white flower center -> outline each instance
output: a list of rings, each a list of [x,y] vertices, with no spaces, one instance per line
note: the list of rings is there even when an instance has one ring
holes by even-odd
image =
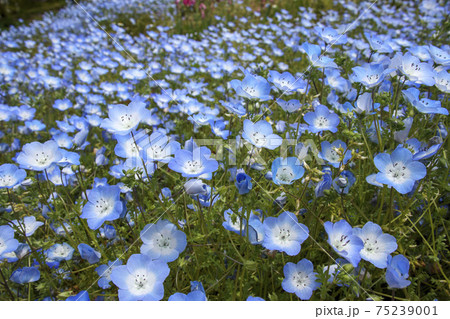
[[[264,145],[266,142],[266,136],[258,132],[254,132],[251,136],[252,139],[255,145],[260,146]]]
[[[329,120],[323,116],[317,116],[315,120],[314,125],[319,128],[323,128],[328,127]]]
[[[388,167],[387,171],[389,176],[393,179],[398,180],[396,181],[401,181],[409,178],[410,173],[406,166],[401,162],[396,162]]]
[[[279,168],[276,174],[276,178],[281,181],[288,183],[289,183],[293,180],[294,176],[294,174],[292,168],[288,166],[283,167]]]
[[[192,161],[190,160],[186,162],[184,166],[186,172],[193,174],[196,174],[202,171],[203,166],[200,161],[194,160]]]
[[[111,203],[108,200],[104,198],[101,198],[95,201],[95,206],[97,210],[97,212],[101,215],[107,214],[110,210],[112,206],[111,207]]]
[[[347,235],[342,234],[341,236],[337,238],[334,242],[334,247],[339,251],[343,250],[350,242],[350,240]]]
[[[292,280],[297,288],[303,288],[309,286],[310,286],[311,280],[309,277],[309,275],[304,272],[300,271],[298,272],[292,276]]]

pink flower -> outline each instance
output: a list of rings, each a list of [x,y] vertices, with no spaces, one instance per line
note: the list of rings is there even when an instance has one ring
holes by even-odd
[[[199,6],[199,7],[201,13],[201,17],[204,18],[205,16],[206,5],[203,3],[202,2]]]
[[[195,4],[195,0],[183,0],[183,4],[186,6],[194,6]]]

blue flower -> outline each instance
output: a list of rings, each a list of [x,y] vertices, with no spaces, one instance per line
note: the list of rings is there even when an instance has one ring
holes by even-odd
[[[332,59],[322,54],[321,56],[321,51],[320,46],[314,44],[304,43],[300,46],[300,50],[305,53],[306,53],[313,67],[314,66],[315,66],[319,68],[338,68],[338,65],[334,62],[332,61],[335,59]]]
[[[0,166],[0,189],[3,188],[12,188],[17,185],[22,183],[24,179],[25,179],[27,175],[25,170],[21,169],[19,169],[16,165],[10,164],[4,164]]]
[[[137,128],[140,122],[147,118],[151,117],[150,111],[146,108],[146,104],[141,97],[137,96],[132,100],[128,106],[120,104],[110,106],[108,114],[109,118],[102,120],[101,127],[112,133],[120,135],[124,135],[128,134]]]
[[[13,272],[10,278],[10,280],[16,283],[20,284],[24,284],[34,282],[39,280],[40,278],[40,271],[35,267],[25,267],[17,269]]]
[[[207,301],[207,299],[205,293],[201,291],[193,291],[187,294],[188,295],[181,293],[176,293],[170,296],[168,300],[169,301]]]
[[[118,295],[120,301],[157,301],[162,299],[164,295],[164,288],[163,283],[169,274],[170,270],[168,266],[165,262],[152,260],[152,258],[141,254],[133,254],[128,260],[127,264],[114,268],[110,276],[114,284],[119,288]]]
[[[309,229],[304,225],[298,222],[297,216],[290,212],[285,211],[276,218],[274,217],[268,217],[263,221],[265,235],[262,246],[270,250],[276,250],[284,252],[290,256],[294,256],[300,253],[302,243],[309,237]]]
[[[24,233],[26,237],[32,236],[36,230],[44,224],[43,222],[36,221],[36,218],[33,216],[27,216],[22,219],[24,220],[13,220],[12,223],[17,226],[20,231]]]
[[[7,225],[3,225],[1,226],[0,227],[0,256],[1,258],[3,254],[11,253],[9,252],[13,252],[19,247],[19,243],[18,240],[14,239],[14,229],[11,227]]]
[[[154,260],[158,260],[166,262],[171,262],[178,258],[179,254],[186,248],[187,242],[185,233],[177,229],[178,228],[167,220],[160,220],[155,224],[149,224],[144,227],[140,234],[140,237],[143,242],[141,249],[141,253],[152,258]]]
[[[198,147],[190,151],[185,149],[181,149],[175,152],[175,156],[169,163],[169,168],[177,172],[182,174],[183,177],[197,177],[201,175],[214,172],[218,169],[218,162],[214,159],[210,158],[211,152],[208,148],[204,147]]]
[[[374,34],[370,34],[366,32],[364,34],[367,39],[372,50],[381,53],[392,53],[393,51],[392,47],[387,43],[381,39],[378,35]]]
[[[123,210],[123,204],[120,200],[120,188],[116,185],[97,186],[91,190],[88,195],[88,201],[83,208],[81,218],[86,218],[90,229],[96,230],[96,229],[100,228],[105,221],[112,221],[119,218]]]
[[[397,255],[393,257],[388,256],[387,267],[385,277],[388,284],[391,289],[396,288],[404,288],[410,285],[412,282],[406,279],[409,277],[408,271],[409,273],[409,261],[405,256],[401,255]]]
[[[111,276],[110,276],[113,270],[117,267],[122,265],[122,261],[117,259],[118,260],[113,261],[109,261],[108,264],[101,265],[96,268],[95,270],[100,277],[98,281],[98,286],[103,289],[108,289],[112,286],[110,286]]]
[[[277,99],[276,101],[281,108],[285,111],[289,113],[295,112],[296,111],[300,109],[302,105],[301,105],[299,100],[295,99],[292,99],[288,101],[285,101],[281,99]]]
[[[172,158],[173,154],[180,149],[180,144],[176,141],[169,141],[169,138],[164,134],[158,131],[156,131],[150,135],[150,140],[149,144],[141,145],[144,149],[144,160],[152,161],[156,161],[164,163],[168,163]]]
[[[332,167],[339,168],[341,164],[345,164],[349,161],[352,156],[351,151],[347,149],[347,144],[340,140],[337,140],[330,144],[328,141],[323,141],[321,144],[321,151],[318,155],[320,159],[326,160]],[[335,150],[338,149],[339,153]]]
[[[50,260],[59,262],[65,260],[67,261],[72,259],[73,254],[74,252],[74,248],[72,248],[69,244],[65,243],[61,244],[56,244],[51,247],[47,250],[47,256]]]
[[[63,99],[61,100],[55,100],[54,105],[53,103],[53,108],[54,108],[60,111],[64,111],[70,108],[72,108],[73,105],[71,101],[67,99]]]
[[[42,171],[48,168],[53,164],[58,162],[62,158],[62,154],[56,142],[52,140],[43,143],[35,142],[29,143],[24,145],[21,152],[17,156],[16,161],[20,166],[21,168],[33,170],[38,171]]]
[[[353,228],[345,220],[341,220],[335,223],[329,221],[324,223],[325,230],[328,235],[328,244],[341,256],[347,260],[356,268],[358,265],[361,258],[360,251],[364,248],[364,244],[362,240],[354,234]]]
[[[302,259],[296,264],[289,262],[284,266],[283,271],[285,277],[282,282],[282,286],[285,291],[290,293],[294,293],[302,300],[308,300],[311,298],[313,291],[320,287],[320,283],[316,282],[317,278],[317,273],[314,272],[313,266],[312,262],[307,259]]]
[[[189,179],[184,185],[185,192],[189,195],[194,196],[202,195],[207,193],[207,187],[208,185],[204,183],[201,179]]]
[[[420,112],[426,114],[437,114],[450,115],[447,109],[441,106],[441,101],[432,100],[425,98],[420,99],[419,94],[420,96],[420,91],[413,87],[412,87],[402,91],[403,96]]]
[[[412,55],[408,52],[403,56],[400,64],[399,69],[403,74],[407,76],[409,80],[417,84],[423,84],[427,86],[431,86],[435,85],[435,81],[434,77],[436,74],[434,70],[431,65],[427,63],[423,63],[416,57]]]
[[[312,133],[316,133],[329,130],[334,133],[338,132],[337,131],[337,127],[340,122],[339,116],[335,113],[331,113],[327,107],[319,104],[315,108],[314,112],[309,112],[304,115],[304,119],[309,125],[309,129]]]
[[[101,256],[100,252],[96,251],[90,246],[86,244],[82,243],[77,246],[78,250],[82,258],[86,260],[91,264],[92,264],[96,263],[100,261]]]
[[[412,190],[416,181],[425,177],[427,172],[424,164],[414,160],[411,152],[407,149],[401,147],[396,149],[390,154],[384,153],[376,155],[374,159],[375,165],[380,172],[376,174],[376,181],[379,183],[385,184],[396,189],[400,194],[406,194]]]
[[[253,145],[258,148],[262,148],[263,147],[272,150],[278,147],[282,144],[282,139],[279,135],[274,134],[271,126],[267,121],[261,120],[255,123],[251,122],[250,120],[246,119],[243,124],[244,128],[242,135],[243,138]]]
[[[292,75],[288,72],[284,72],[280,74],[279,72],[273,70],[269,72],[268,80],[273,83],[276,88],[284,93],[289,93],[299,91],[302,93],[305,93],[306,87],[306,83],[302,78],[297,79]]]
[[[248,301],[265,301],[263,298],[255,296],[247,296],[249,297],[245,300]]]
[[[388,256],[397,249],[397,245],[395,237],[391,235],[383,233],[383,232],[380,226],[370,221],[365,224],[363,228],[353,228],[354,235],[358,236],[364,243],[364,248],[360,252],[361,258],[370,262],[378,268],[386,268],[387,264]]]
[[[262,77],[257,75],[253,75],[245,71],[244,70],[245,76],[242,81],[235,79],[230,81],[230,85],[236,92],[240,96],[251,100],[256,99],[254,100],[266,101],[272,99],[272,97],[270,94],[271,87],[267,80]]]
[[[322,178],[317,184],[315,190],[315,195],[316,197],[320,197],[324,195],[324,191],[330,189],[332,185],[332,173],[330,168],[325,166],[322,170],[323,174]]]
[[[240,169],[237,171],[235,184],[238,189],[240,195],[243,195],[249,193],[252,188],[251,177],[245,173],[243,169]]]
[[[333,180],[333,184],[332,184],[335,190],[340,194],[348,194],[350,187],[355,183],[356,179],[353,173],[349,171],[345,170],[340,174],[340,175]]]
[[[236,214],[230,209],[228,209],[224,211],[224,217],[225,221],[221,224],[226,230],[231,231],[239,235],[243,235],[247,233],[245,232],[246,228],[246,221],[245,219],[242,221],[240,216]],[[233,215],[234,214],[234,217],[232,217]]]
[[[210,123],[211,129],[214,135],[221,137],[222,139],[226,140],[230,134],[230,131],[225,129],[226,127],[227,122],[226,122],[222,120],[217,120],[215,121],[211,120]]]
[[[351,69],[355,72],[351,75],[351,81],[356,82],[363,84],[367,88],[372,88],[377,86],[383,82],[385,76],[393,71],[393,69],[385,69],[382,64],[372,63],[367,63],[362,66],[358,66]]]
[[[292,184],[296,180],[300,179],[304,173],[304,168],[300,165],[300,161],[295,157],[289,157],[284,159],[278,156],[272,163],[271,169],[272,173],[272,180],[275,184],[279,185],[284,184]]]
[[[81,290],[77,295],[68,297],[65,301],[90,301],[89,295],[87,291],[85,290]]]
[[[449,66],[450,64],[450,55],[444,50],[436,47],[430,44],[428,47],[429,48],[429,52],[435,63],[440,64],[444,66]]]

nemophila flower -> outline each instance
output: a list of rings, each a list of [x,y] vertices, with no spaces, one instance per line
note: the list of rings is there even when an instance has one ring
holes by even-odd
[[[13,272],[10,278],[10,280],[18,284],[24,284],[34,282],[39,280],[40,278],[40,271],[35,267],[24,267],[18,269]]]
[[[449,66],[450,64],[450,54],[444,50],[441,49],[430,44],[428,47],[429,47],[429,52],[431,56],[436,64],[440,64],[444,66]]]
[[[89,295],[87,290],[81,290],[77,295],[68,297],[65,301],[90,301]]]
[[[245,300],[248,301],[265,301],[263,298],[255,296],[247,296],[249,297]]]
[[[361,260],[360,250],[364,248],[364,243],[359,237],[355,235],[352,227],[345,220],[341,220],[335,223],[329,222],[324,222],[324,228],[328,235],[328,242],[331,247],[341,256],[347,260],[356,268]]]
[[[402,91],[403,96],[416,108],[419,112],[427,114],[439,114],[448,115],[449,113],[447,109],[441,106],[441,102],[436,100],[431,100],[427,98],[420,98],[420,91],[413,87],[412,87]]]
[[[221,224],[226,230],[231,231],[239,235],[241,235],[245,234],[246,228],[246,221],[245,219],[241,220],[241,218],[238,214],[234,214],[234,212],[230,209],[228,209],[224,211],[224,217],[225,221]]]
[[[46,127],[46,125],[40,121],[35,119],[34,120],[26,121],[24,122],[26,129],[27,127],[30,131],[35,132],[41,131],[45,129]]]
[[[330,189],[332,186],[332,174],[331,170],[328,166],[324,166],[322,170],[323,173],[322,178],[317,184],[315,190],[315,195],[316,197],[320,197],[324,195],[324,191]]]
[[[36,110],[36,109],[29,107],[31,106],[25,105],[23,105],[18,108],[17,107],[16,114],[17,116],[20,121],[31,121],[34,117]]]
[[[277,157],[272,163],[271,169],[272,173],[272,180],[276,185],[285,184],[292,184],[296,180],[300,179],[303,175],[305,170],[301,165],[299,159],[296,157],[291,157],[285,158]]]
[[[196,196],[207,193],[207,184],[206,184],[200,179],[189,179],[184,185],[184,187],[186,194]]]
[[[361,94],[358,98],[355,104],[355,108],[354,109],[356,113],[360,114],[364,113],[369,114],[374,114],[375,111],[379,109],[380,104],[378,103],[373,103],[371,93],[366,92],[366,93]]]
[[[425,143],[421,143],[421,142],[414,138],[408,140],[402,145],[397,146],[399,147],[403,147],[408,149],[412,152],[413,156],[413,160],[419,161],[420,160],[427,159],[435,155],[442,145],[442,143],[432,144],[431,143],[434,139],[430,140],[430,144]]]
[[[160,131],[156,131],[150,135],[149,144],[142,144],[144,151],[144,160],[151,161],[156,161],[164,163],[168,163],[172,158],[173,154],[180,149],[180,144],[176,141],[170,141],[168,137]]]
[[[418,161],[413,160],[413,155],[408,149],[402,148],[397,148],[390,154],[384,153],[376,155],[374,159],[375,165],[380,172],[376,174],[376,181],[394,188],[401,194],[405,194],[409,192],[413,189],[415,181],[419,180],[425,177],[427,172],[426,171],[426,166]]]
[[[193,291],[187,294],[180,293],[176,293],[170,296],[168,300],[169,301],[207,301],[207,299],[205,293],[201,291],[197,290],[198,291]]]
[[[296,111],[300,109],[302,105],[301,105],[299,100],[295,99],[289,100],[290,101],[285,101],[281,99],[277,99],[276,101],[281,108],[285,111],[291,113]]]
[[[380,226],[374,223],[369,221],[362,228],[354,228],[353,231],[354,235],[358,236],[364,243],[364,248],[360,252],[361,258],[370,262],[378,268],[386,268],[387,264],[388,256],[392,253],[397,249],[397,245],[395,237],[391,235],[383,233],[383,232]]]
[[[17,156],[16,161],[20,166],[21,168],[33,170],[38,171],[42,171],[48,168],[53,164],[58,162],[62,158],[62,154],[56,142],[52,140],[43,143],[35,142],[29,143],[24,145],[21,152]]]
[[[178,228],[167,220],[160,220],[155,224],[149,224],[144,227],[140,234],[140,237],[143,242],[141,249],[141,253],[152,258],[154,260],[159,260],[165,262],[171,262],[178,258],[179,254],[186,248],[187,242],[185,233],[177,229]]]
[[[273,99],[270,93],[271,87],[265,78],[258,75],[253,75],[245,71],[245,76],[242,81],[235,79],[229,83],[232,88],[236,91],[237,95],[251,100],[255,99],[256,100],[265,101]]]
[[[225,140],[227,139],[230,134],[230,130],[226,130],[226,124],[228,123],[222,120],[217,120],[215,121],[210,121],[211,131],[212,131],[214,135],[218,136]]]
[[[221,101],[221,104],[230,112],[238,116],[239,117],[245,116],[247,112],[247,111],[244,106],[243,101],[235,100],[233,101]]]
[[[436,87],[440,90],[445,93],[450,93],[450,75],[446,70],[442,70],[442,71],[436,73],[436,74],[434,78],[436,83],[435,84]]]
[[[117,267],[122,265],[122,261],[120,260],[116,260],[114,261],[110,261],[106,264],[98,266],[95,270],[100,277],[100,278],[97,283],[100,288],[104,289],[108,289],[112,286],[110,284],[111,278],[111,274],[113,270]]]
[[[157,301],[162,299],[164,295],[164,288],[163,283],[169,274],[170,270],[168,266],[165,262],[152,260],[152,258],[141,254],[133,254],[128,260],[127,264],[114,268],[110,276],[114,284],[119,288],[118,295],[120,301]]]
[[[14,229],[11,227],[7,225],[3,225],[1,226],[0,227],[0,257],[5,254],[12,252],[13,252],[18,248],[19,244],[18,240],[14,239]]]
[[[343,171],[342,171],[340,175],[333,180],[333,188],[340,194],[348,194],[350,187],[355,183],[356,179],[353,173],[349,171],[345,170]]]
[[[240,195],[243,195],[249,193],[252,188],[251,177],[245,173],[246,172],[242,169],[237,170],[237,171],[235,183],[236,186]]]
[[[281,145],[283,141],[281,137],[273,133],[271,125],[266,120],[261,120],[255,123],[251,122],[250,120],[246,119],[243,124],[243,130],[242,137],[257,148],[267,148],[271,150],[275,149]]]
[[[182,174],[183,177],[197,177],[204,174],[212,173],[218,169],[218,162],[214,159],[210,158],[211,152],[208,148],[204,147],[197,147],[190,151],[185,149],[181,149],[175,152],[174,158],[170,160],[169,164],[169,168],[177,172]]]
[[[436,73],[435,72],[430,64],[426,63],[422,63],[418,58],[412,55],[408,52],[402,57],[402,61],[399,69],[403,74],[407,76],[409,80],[417,84],[423,84],[427,86],[433,86],[435,83],[434,77]]]
[[[65,111],[70,108],[72,108],[73,105],[71,101],[67,99],[58,100],[60,99],[56,100],[55,101],[53,105],[53,109],[54,108],[60,111]]]
[[[300,50],[305,53],[306,53],[313,67],[314,66],[320,68],[338,68],[337,64],[334,62],[334,59],[328,57],[323,54],[321,54],[321,51],[320,46],[314,44],[304,43],[300,46]]]
[[[136,129],[140,122],[147,118],[151,116],[150,110],[146,109],[146,104],[141,97],[137,96],[132,100],[128,106],[120,104],[114,105],[110,105],[108,113],[109,118],[102,120],[101,127],[107,130],[111,133],[119,135],[125,135]]]
[[[111,225],[105,225],[105,226],[100,228],[99,231],[99,235],[101,238],[105,238],[111,240],[115,238],[116,238],[117,233],[115,228]]]
[[[20,231],[20,232],[24,232],[26,237],[32,236],[37,229],[43,225],[45,223],[38,221],[35,220],[37,219],[33,216],[28,216],[26,217],[25,217],[21,220],[13,220],[12,223],[16,226],[17,226]]]
[[[400,288],[398,289],[404,288],[410,285],[412,282],[406,279],[409,277],[409,261],[405,256],[401,255],[397,255],[393,257],[389,255],[388,257],[385,277],[386,281],[391,289],[396,288]]]
[[[340,122],[339,116],[335,113],[331,113],[327,107],[319,104],[315,107],[314,112],[309,112],[304,115],[304,119],[309,125],[309,129],[312,133],[316,133],[324,131],[330,131],[333,133],[337,133],[337,127]]]
[[[74,248],[72,248],[69,244],[65,243],[61,244],[56,244],[51,247],[47,250],[47,257],[51,260],[61,262],[59,261],[67,260],[65,261],[71,260],[74,252]]]
[[[101,257],[101,253],[95,250],[90,246],[86,244],[82,243],[77,247],[82,259],[88,260],[87,261],[91,264],[93,264],[99,262]]]
[[[0,189],[3,188],[12,188],[17,185],[22,183],[26,177],[27,175],[25,170],[21,169],[19,169],[16,165],[10,164],[4,164],[0,166]]]
[[[82,213],[80,217],[86,219],[89,227],[94,230],[98,229],[106,221],[112,221],[119,218],[123,210],[123,204],[120,200],[120,187],[116,185],[97,186],[88,193],[88,201],[82,209]]]
[[[340,34],[338,31],[332,28],[328,27],[316,27],[315,30],[318,36],[327,44],[338,45],[343,44],[347,42],[347,36],[343,33]]]
[[[386,42],[381,39],[381,37],[375,34],[370,34],[367,32],[363,33],[367,39],[372,50],[377,52],[380,53],[392,53],[393,51],[392,47]]]
[[[363,84],[367,88],[372,88],[377,86],[382,83],[386,75],[392,72],[394,69],[385,69],[382,64],[372,63],[367,63],[362,66],[359,66],[352,68],[353,72],[351,76],[351,81]]]
[[[305,93],[306,87],[306,82],[301,78],[296,79],[291,73],[287,72],[280,73],[276,71],[269,71],[268,80],[279,90],[286,94],[293,92],[300,91],[301,93]]]
[[[340,164],[345,164],[349,161],[352,156],[351,151],[347,149],[347,144],[340,140],[337,140],[330,144],[328,141],[323,141],[321,144],[321,152],[319,152],[318,157],[328,162],[332,167],[339,168]]]
[[[297,216],[290,212],[285,211],[277,217],[268,217],[263,221],[265,236],[262,245],[269,250],[276,250],[284,252],[290,256],[298,255],[301,249],[301,244],[309,237],[309,228],[298,222]]]
[[[312,262],[307,259],[302,259],[296,264],[289,262],[284,266],[283,271],[285,277],[282,282],[282,286],[285,291],[290,293],[294,293],[302,300],[308,300],[311,298],[313,291],[320,287],[320,283],[316,281],[317,279],[317,273],[314,271]]]

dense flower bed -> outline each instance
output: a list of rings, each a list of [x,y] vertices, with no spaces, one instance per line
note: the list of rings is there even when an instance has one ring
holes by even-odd
[[[405,1],[392,5],[387,1],[365,2],[335,1],[329,11],[295,5],[283,10],[281,1],[222,1],[218,3],[195,1],[102,0],[76,3],[34,22],[5,30],[0,34],[0,207],[0,300],[447,300],[449,292],[448,241],[448,108],[450,48],[441,27],[447,11],[436,1]],[[209,19],[209,25],[191,23],[197,19]]]

